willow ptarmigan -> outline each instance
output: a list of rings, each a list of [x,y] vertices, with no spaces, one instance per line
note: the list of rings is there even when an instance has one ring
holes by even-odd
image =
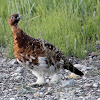
[[[18,23],[21,17],[19,14],[14,14],[9,17],[9,21],[8,22],[11,27],[12,32],[13,36],[13,41],[14,55],[18,62],[18,63],[31,70],[33,74],[37,77],[37,81],[34,83],[32,84],[36,84],[40,85],[45,83],[45,77],[46,75],[50,75],[51,77],[51,83],[56,82],[57,82],[59,78],[58,77],[57,72],[61,69],[66,69],[78,75],[83,76],[83,73],[77,69],[69,62],[64,54],[57,48],[51,44],[41,39],[39,39],[33,38],[29,36],[25,33],[24,33],[22,29],[18,27]]]

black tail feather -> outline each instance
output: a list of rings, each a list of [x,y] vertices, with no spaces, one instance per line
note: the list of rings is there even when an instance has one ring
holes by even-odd
[[[69,62],[68,66],[66,63],[63,67],[65,68],[63,69],[66,69],[80,76],[83,76],[84,75],[81,71],[76,68]]]

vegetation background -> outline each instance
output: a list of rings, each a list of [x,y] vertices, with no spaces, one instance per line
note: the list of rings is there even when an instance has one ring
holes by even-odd
[[[13,45],[12,33],[9,25],[8,24],[8,20],[10,15],[16,13],[18,13],[23,16],[22,17],[21,21],[19,22],[19,26],[29,35],[36,38],[41,38],[40,33],[42,33],[43,37],[43,39],[53,44],[57,47],[64,53],[65,53],[67,57],[72,56],[72,55],[78,57],[82,58],[86,56],[89,52],[98,50],[97,49],[95,44],[97,40],[100,40],[100,0],[0,0],[0,47],[4,46],[9,54],[9,57],[12,58],[13,56]]]

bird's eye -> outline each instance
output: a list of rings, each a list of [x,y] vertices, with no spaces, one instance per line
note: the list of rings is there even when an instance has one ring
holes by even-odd
[[[14,19],[14,16],[11,16],[11,19]]]

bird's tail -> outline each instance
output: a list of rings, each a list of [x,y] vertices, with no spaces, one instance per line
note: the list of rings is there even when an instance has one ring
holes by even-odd
[[[80,76],[83,76],[84,75],[81,71],[76,68],[64,57],[64,59],[63,57],[64,63],[63,68],[68,70]]]
[[[76,68],[69,62],[69,64],[64,64],[63,68],[64,66],[64,69],[66,69],[80,76],[83,76],[84,75],[81,71]]]

